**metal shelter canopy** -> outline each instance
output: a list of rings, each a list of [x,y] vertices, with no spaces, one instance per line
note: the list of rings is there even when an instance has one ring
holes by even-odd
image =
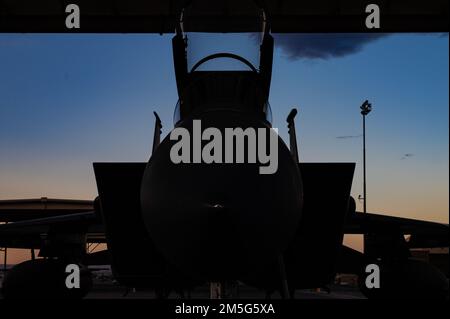
[[[375,31],[366,29],[364,23],[366,15],[365,9],[368,4],[375,3],[380,7],[382,32],[425,31],[448,31],[448,20],[449,0],[379,0],[375,1],[351,0],[237,0],[214,1],[194,0],[195,14],[191,16],[191,31],[206,32],[259,32],[255,28],[254,19],[255,15],[253,7],[255,3],[264,8],[271,20],[271,32],[276,33],[324,32],[350,32]],[[0,32],[76,32],[119,33],[173,33],[177,25],[181,9],[193,1],[179,0],[11,0],[0,0]],[[64,22],[67,15],[64,8],[71,3],[75,3],[80,7],[81,17],[81,26],[79,30],[67,29]],[[201,3],[208,3],[207,7]],[[227,23],[220,23],[226,19]]]

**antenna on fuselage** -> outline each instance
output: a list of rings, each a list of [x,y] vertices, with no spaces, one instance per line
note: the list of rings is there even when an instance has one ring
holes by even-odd
[[[290,142],[290,150],[292,155],[297,163],[299,163],[299,159],[297,141],[296,135],[295,124],[294,120],[298,112],[296,108],[293,108],[287,116],[288,130]]]
[[[162,131],[162,123],[157,113],[155,112],[153,112],[155,117],[155,123],[154,134],[152,150],[152,154],[154,154],[156,150],[160,143],[160,138]]]

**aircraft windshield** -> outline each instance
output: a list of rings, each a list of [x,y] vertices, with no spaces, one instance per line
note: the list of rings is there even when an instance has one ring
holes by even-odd
[[[202,59],[213,54],[222,53],[230,53],[241,57],[247,60],[255,69],[259,69],[259,48],[261,41],[261,33],[207,33],[191,32],[186,34],[187,42],[187,54],[188,70],[191,71],[194,66]],[[227,71],[231,70],[235,71],[246,70],[250,70],[249,66],[242,62],[229,57],[218,57],[201,64],[196,70],[201,71]]]

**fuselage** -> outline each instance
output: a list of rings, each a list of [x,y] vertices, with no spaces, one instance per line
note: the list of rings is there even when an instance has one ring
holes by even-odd
[[[189,99],[183,107],[190,107],[190,112],[179,120],[175,129],[183,129],[188,134],[190,142],[187,148],[178,148],[176,153],[187,150],[189,161],[174,161],[171,154],[181,139],[170,134],[162,141],[149,161],[142,180],[141,195],[142,214],[149,234],[156,246],[170,263],[186,274],[208,280],[240,279],[252,281],[270,271],[293,237],[301,217],[302,199],[302,184],[298,166],[287,147],[258,109],[258,85],[238,72],[233,75],[209,72],[204,78],[198,78],[194,85],[189,88]],[[255,139],[252,134],[244,136],[245,143],[238,144],[236,135],[230,158],[226,133],[235,129],[240,132],[255,132]],[[270,165],[257,154],[262,149],[276,155],[276,170],[269,173],[262,173],[261,168]],[[199,150],[207,153],[220,151],[223,159],[211,162],[198,154]],[[198,140],[207,129],[213,129],[221,134]],[[208,145],[212,139],[220,137],[224,140],[217,141],[213,151]],[[201,123],[202,132],[196,132],[198,123]],[[274,138],[277,143],[270,143]],[[248,80],[246,85],[242,80]]]

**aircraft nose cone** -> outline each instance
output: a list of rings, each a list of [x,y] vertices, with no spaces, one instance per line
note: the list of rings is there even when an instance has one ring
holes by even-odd
[[[258,163],[227,164],[223,163],[188,163],[174,164],[171,160],[169,154],[174,141],[166,138],[160,145],[147,166],[142,180],[141,193],[142,216],[150,237],[166,259],[172,264],[187,274],[203,279],[210,280],[243,279],[272,265],[294,236],[301,214],[302,198],[302,185],[297,166],[294,162],[287,147],[280,141],[278,148],[279,160],[278,171],[274,174],[260,174]],[[210,123],[207,127],[218,127],[217,123]],[[246,127],[247,123],[238,123],[240,127]],[[219,118],[224,119],[223,113]]]
[[[207,203],[208,208],[212,208],[211,209],[219,212],[222,211],[226,210],[224,209],[226,208],[222,205],[220,204],[208,205]]]

